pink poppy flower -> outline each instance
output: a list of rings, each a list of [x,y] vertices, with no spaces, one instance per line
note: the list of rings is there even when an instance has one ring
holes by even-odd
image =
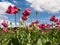
[[[15,6],[13,6],[11,10],[11,14],[16,14],[18,12],[18,8]]]
[[[38,24],[39,23],[38,19],[36,22],[35,20],[35,24]]]
[[[60,22],[56,22],[57,25],[60,25]]]
[[[54,21],[54,22],[58,22],[58,18],[57,17]]]
[[[3,32],[7,32],[8,28],[7,27],[3,27]]]
[[[11,14],[11,10],[12,6],[10,5],[7,10],[6,13]]]
[[[28,26],[31,27],[35,24],[38,24],[39,22],[40,21],[37,21],[33,22]]]
[[[52,27],[51,24],[47,24],[45,27],[45,28],[49,28]]]
[[[38,28],[42,29],[45,28],[45,24],[44,23],[39,25],[38,24]]]
[[[50,21],[54,21],[55,20],[55,16],[52,16],[50,19]]]
[[[2,22],[3,27],[7,27],[8,26],[5,20]]]
[[[16,6],[12,6],[10,5],[6,11],[6,13],[11,14],[16,14],[18,12],[18,8]]]
[[[29,16],[31,12],[30,9],[31,8],[26,8],[24,12],[22,14],[25,16]]]
[[[4,19],[2,23],[3,27],[3,32],[7,32],[8,28],[8,26],[5,20]]]
[[[22,16],[22,20],[24,21],[28,19],[28,17],[26,16]]]

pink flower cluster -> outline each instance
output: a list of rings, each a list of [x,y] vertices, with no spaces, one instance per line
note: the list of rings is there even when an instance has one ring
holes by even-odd
[[[23,14],[22,19],[23,21],[28,19],[28,17],[30,14],[31,13],[30,8],[26,8],[24,12],[21,14]]]
[[[60,23],[59,19],[54,16],[53,15],[50,19],[50,21],[53,21],[54,22],[56,27],[60,28]]]
[[[30,8],[26,8],[24,12],[22,13],[22,17],[20,18],[24,21],[27,20],[29,15],[30,15],[31,11]],[[11,14],[16,14],[19,10],[16,6],[12,6],[10,5],[7,10],[6,13]],[[54,16],[51,16],[50,21],[54,22],[56,27],[60,27],[60,21],[58,20],[59,19]],[[48,28],[55,26],[52,24],[45,24],[43,23],[36,26],[41,29],[47,28],[45,29],[50,29]],[[6,22],[4,21],[3,20],[2,24],[4,28],[3,29],[4,32],[6,32],[8,28],[8,26]],[[31,27],[35,26],[34,25],[34,24],[38,24],[40,22],[37,20],[33,22],[30,22],[32,23],[28,26]]]
[[[5,20],[4,19],[2,23],[3,27],[3,32],[7,32],[8,28],[8,26]]]
[[[57,22],[58,22],[58,18],[57,18],[54,16],[53,15],[50,19],[50,21]]]
[[[38,28],[43,29],[45,28],[48,29],[54,25],[50,24],[47,24],[41,23],[43,24],[40,24],[39,23]]]

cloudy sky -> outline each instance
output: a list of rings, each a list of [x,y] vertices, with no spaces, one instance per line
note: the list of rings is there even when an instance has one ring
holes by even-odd
[[[49,20],[49,18],[53,15],[54,15],[58,18],[60,18],[60,0],[0,0],[0,21],[5,19],[9,21],[12,21],[14,24],[15,20],[14,22],[15,18],[14,20],[14,15],[6,14],[5,11],[7,9],[8,5],[15,5],[20,8],[22,8],[22,11],[20,13],[20,18],[22,16],[22,12],[23,12],[25,8],[30,8],[31,10],[31,15],[29,16],[27,21],[25,22],[30,23],[32,18],[32,21],[35,21],[36,20],[36,16],[35,12],[38,11],[38,19],[40,22],[41,23],[47,23],[45,22],[50,23],[51,23]],[[17,20],[17,24],[18,22],[18,14],[16,14]]]

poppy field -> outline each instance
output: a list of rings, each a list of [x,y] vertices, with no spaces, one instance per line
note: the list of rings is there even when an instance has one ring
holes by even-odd
[[[22,13],[21,21],[22,20],[21,22],[18,18],[19,22],[19,25],[20,23],[19,27],[16,27],[16,12],[17,14],[20,10],[21,12],[21,8],[19,8],[16,6],[11,6],[11,5],[7,8],[6,13],[9,14],[14,14],[15,16],[15,20],[14,18],[15,22],[15,27],[7,27],[9,26],[6,21],[7,20],[3,20],[1,24],[3,27],[4,28],[0,28],[0,45],[60,45],[60,21],[57,17],[53,15],[54,16],[51,16],[49,20],[54,23],[50,24],[46,23],[43,23],[39,24],[39,21],[37,15],[38,15],[38,11],[36,11],[36,21],[32,21],[29,25],[25,25],[24,21],[28,20],[28,15],[29,17],[31,13],[31,9],[30,8],[26,8]],[[12,23],[9,24],[12,25]],[[19,14],[18,16],[20,17]],[[21,28],[21,26],[22,26],[22,27]]]

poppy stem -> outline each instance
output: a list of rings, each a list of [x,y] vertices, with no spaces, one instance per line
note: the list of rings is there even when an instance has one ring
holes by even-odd
[[[19,28],[21,23],[20,18],[20,11],[23,9],[21,8],[17,9],[19,10],[18,13],[19,24]]]
[[[20,12],[18,12],[18,15],[19,25],[19,27],[21,23],[20,20]]]
[[[16,26],[16,13],[15,15],[15,28]]]
[[[36,22],[38,19],[38,11],[36,11]]]

